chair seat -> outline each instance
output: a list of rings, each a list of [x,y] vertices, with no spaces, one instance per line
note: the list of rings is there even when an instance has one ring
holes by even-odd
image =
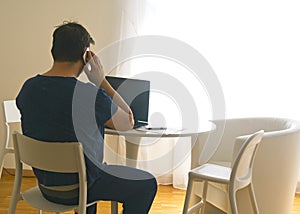
[[[218,165],[214,164],[206,163],[208,164],[205,164],[192,170],[191,169],[190,175],[196,178],[203,179],[208,181],[221,183],[228,184],[230,180],[231,170],[231,168]]]
[[[47,211],[54,212],[63,212],[71,210],[74,210],[78,208],[78,205],[64,205],[56,203],[51,202],[44,198],[39,188],[36,185],[36,187],[29,189],[22,193],[22,198],[28,203],[35,207],[35,208]]]
[[[258,146],[265,131],[261,130],[247,137],[242,146],[232,166],[233,167],[229,167],[208,163],[204,164],[194,169],[189,172],[189,178],[187,191],[184,205],[183,214],[191,214],[195,211],[199,212],[201,209],[201,214],[206,213],[205,209],[207,201],[208,189],[209,183],[215,182],[213,183],[228,184],[228,191],[230,206],[230,213],[235,214],[239,214],[238,210],[236,196],[236,192],[241,189],[247,187],[254,213],[259,213],[255,196],[252,184],[252,168],[254,161],[254,159]],[[192,190],[194,187],[194,182],[199,182],[197,181],[202,181],[203,185],[201,198],[199,202],[194,201],[191,205]]]

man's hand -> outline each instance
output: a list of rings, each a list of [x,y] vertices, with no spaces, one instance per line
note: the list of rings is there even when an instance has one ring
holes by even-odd
[[[102,65],[99,58],[91,51],[87,51],[87,62],[83,69],[87,76],[89,80],[93,83],[98,87],[100,87],[101,84],[105,77]]]
[[[130,108],[120,95],[114,90],[105,78],[104,72],[100,60],[93,52],[89,51],[87,53],[87,57],[88,59],[86,64],[83,69],[87,76],[89,80],[97,86],[102,88],[106,91],[107,95],[111,97],[116,104],[118,105],[118,109],[114,115],[107,121],[106,121],[105,125],[113,129],[121,130],[123,131],[128,130],[133,128],[134,124],[134,119],[133,114]]]

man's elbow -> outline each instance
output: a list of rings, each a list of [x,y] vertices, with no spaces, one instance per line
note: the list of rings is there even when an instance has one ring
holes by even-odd
[[[126,131],[131,130],[134,126],[134,122],[132,121],[130,121],[126,120],[128,121],[124,121],[122,122],[120,121],[114,124],[114,128],[117,130],[122,131]]]
[[[134,125],[134,118],[132,113],[129,113],[130,129],[133,129]]]
[[[133,129],[134,125],[134,119],[132,114],[129,114],[127,118],[121,122],[120,120],[116,128],[116,129],[122,131],[127,131]]]
[[[122,111],[117,111],[113,116],[105,125],[109,127],[110,128],[121,131],[125,131],[130,130],[134,127],[134,118],[132,113],[125,113],[125,112],[121,110]]]

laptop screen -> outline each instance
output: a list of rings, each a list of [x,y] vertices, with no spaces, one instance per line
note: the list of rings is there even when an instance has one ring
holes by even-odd
[[[133,113],[135,120],[135,128],[136,128],[143,125],[147,125],[148,119],[149,103],[150,85],[150,81],[145,80],[125,78],[112,76],[106,76],[107,80],[110,84],[120,95],[130,107]],[[142,122],[141,121],[147,122],[146,123],[146,124]]]

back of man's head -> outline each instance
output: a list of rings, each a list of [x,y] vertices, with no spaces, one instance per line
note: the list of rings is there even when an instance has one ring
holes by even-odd
[[[90,35],[85,28],[81,25],[77,23],[73,22],[69,22],[61,25],[56,28],[53,34],[53,40],[51,52],[53,57],[54,61],[58,61],[63,62],[61,61],[75,62],[82,59],[84,52],[85,48],[89,47],[91,43],[94,44],[94,40],[92,39]]]

